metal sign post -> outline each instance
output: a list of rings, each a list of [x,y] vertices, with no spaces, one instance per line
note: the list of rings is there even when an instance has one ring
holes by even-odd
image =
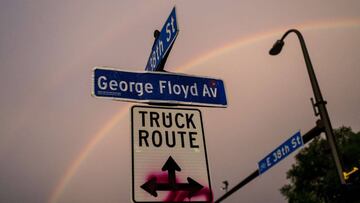
[[[272,48],[269,52],[270,55],[276,55],[280,53],[284,44],[284,39],[291,33],[295,33],[299,40],[302,50],[306,66],[311,84],[315,99],[314,103],[312,98],[313,109],[314,107],[315,116],[320,116],[322,124],[324,127],[324,131],[331,150],[332,155],[336,168],[341,185],[346,185],[345,179],[343,175],[343,171],[342,162],[339,155],[338,150],[337,144],[334,135],[333,130],[328,113],[326,106],[327,102],[323,98],[316,76],[314,71],[308,51],[306,46],[305,41],[300,31],[294,29],[290,29],[283,35],[281,39],[276,41]]]

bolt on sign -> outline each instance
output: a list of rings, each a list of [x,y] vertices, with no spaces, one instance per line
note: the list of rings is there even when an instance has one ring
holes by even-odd
[[[205,142],[201,113],[199,109],[181,108],[174,108],[151,106],[132,106],[131,111],[132,149],[132,200],[137,203],[148,202],[212,202],[212,197],[208,163]]]

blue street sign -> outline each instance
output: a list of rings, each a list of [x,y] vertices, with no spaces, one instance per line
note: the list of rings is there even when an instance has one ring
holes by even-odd
[[[226,107],[227,103],[224,84],[222,80],[210,78],[185,75],[162,72],[132,72],[99,67],[95,67],[93,71],[93,86],[92,95],[98,97],[105,97],[120,100],[142,102],[165,103],[189,105],[210,106]]]
[[[158,71],[160,67],[159,66],[161,62],[164,58],[172,45],[174,42],[178,34],[178,28],[176,16],[176,12],[175,7],[174,7],[171,12],[160,32],[160,34],[155,41],[152,48],[145,70],[150,71]]]
[[[303,142],[302,137],[300,131],[296,133],[277,148],[258,163],[258,166],[260,174],[263,173],[276,164],[285,158],[290,154],[300,147],[303,146]]]

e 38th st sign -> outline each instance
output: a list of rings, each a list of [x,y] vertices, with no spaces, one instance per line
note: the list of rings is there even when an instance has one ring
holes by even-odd
[[[258,163],[259,173],[261,173],[261,174],[265,172],[273,166],[275,165],[285,158],[297,149],[304,145],[300,131],[296,133],[275,149],[273,151],[260,161]]]

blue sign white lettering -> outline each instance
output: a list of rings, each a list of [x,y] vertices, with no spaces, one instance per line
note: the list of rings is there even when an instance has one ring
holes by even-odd
[[[132,72],[112,69],[99,67],[96,67],[93,72],[93,89],[92,94],[97,97],[105,97],[119,100],[145,102],[181,104],[192,105],[226,107],[227,103],[225,92],[224,84],[222,80],[210,78],[192,76],[186,75],[161,72]]]
[[[174,7],[171,12],[160,32],[160,34],[157,38],[153,45],[145,70],[150,71],[155,71],[159,70],[159,66],[161,62],[164,58],[166,54],[167,53],[174,42],[178,34],[178,28],[176,16],[176,12],[175,7]]]
[[[263,173],[276,164],[285,158],[290,154],[300,147],[303,146],[303,142],[302,137],[300,131],[296,133],[277,148],[258,163],[258,166],[260,174]]]

